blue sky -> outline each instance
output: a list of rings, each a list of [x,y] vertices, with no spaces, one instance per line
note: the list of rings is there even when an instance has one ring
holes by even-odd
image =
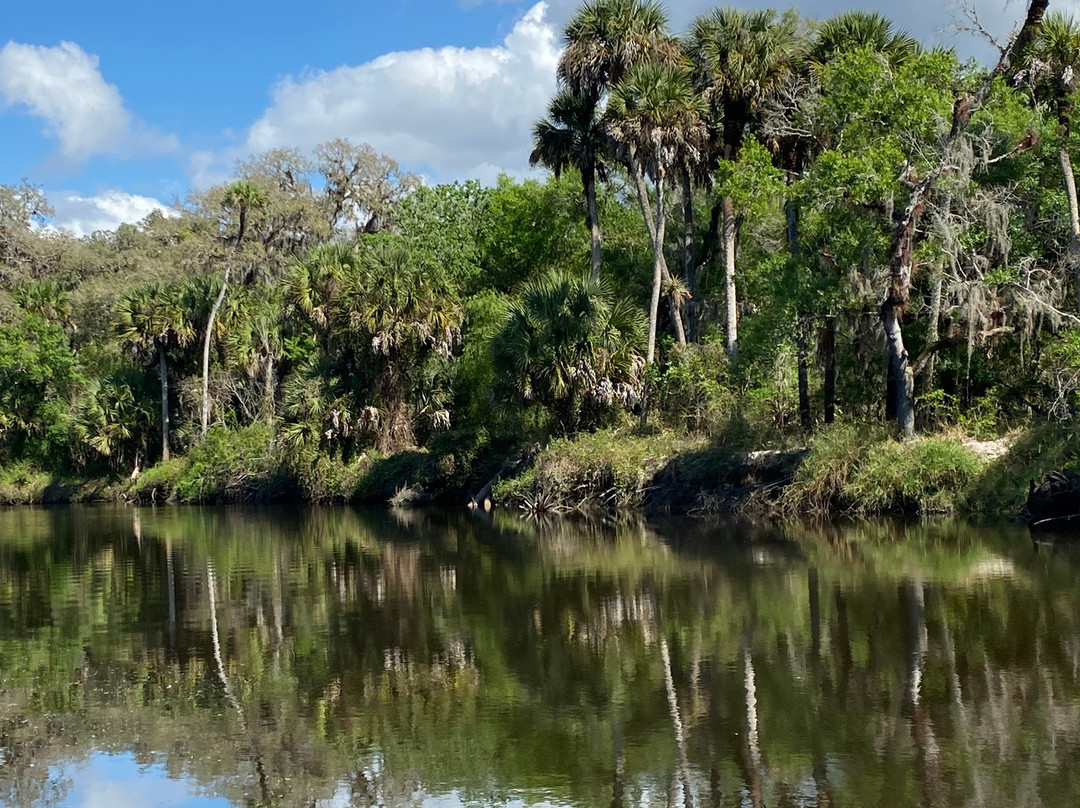
[[[474,177],[490,182],[501,170],[520,175],[526,168],[529,129],[553,91],[560,27],[575,5],[574,0],[502,0],[311,0],[304,4],[279,0],[192,0],[179,4],[149,4],[132,0],[54,0],[48,3],[6,3],[0,29],[0,184],[26,177],[45,188],[57,210],[56,223],[82,233],[134,220],[189,189],[224,180],[237,159],[276,146],[310,147],[337,136],[370,143],[432,181]],[[950,13],[936,0],[883,1],[805,0],[797,5],[807,15],[820,17],[859,5],[877,7],[924,39],[958,44],[971,53],[979,48],[950,30]],[[1020,0],[980,3],[985,25],[1003,36],[1023,10]],[[711,4],[707,0],[669,0],[668,11],[676,31]]]

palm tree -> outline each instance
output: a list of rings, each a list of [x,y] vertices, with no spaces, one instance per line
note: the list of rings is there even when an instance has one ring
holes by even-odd
[[[236,213],[238,228],[226,261],[225,270],[221,289],[210,312],[205,332],[203,348],[201,422],[201,436],[205,439],[209,425],[210,408],[209,391],[209,367],[210,347],[216,318],[227,292],[232,268],[247,228],[248,215],[251,210],[265,206],[267,202],[267,196],[254,182],[243,180],[234,183],[227,189],[223,201],[223,207],[227,213]]]
[[[921,47],[918,41],[905,31],[895,29],[891,20],[877,12],[862,10],[852,10],[827,19],[818,26],[807,54],[807,60],[812,69],[817,70],[838,56],[859,48],[867,49],[885,56],[893,66],[898,66],[920,52]]]
[[[274,365],[283,352],[281,328],[281,300],[278,288],[263,285],[244,288],[244,294],[232,298],[236,305],[225,307],[225,312],[219,319],[227,321],[224,335],[227,341],[229,354],[236,358],[249,380],[256,382],[261,378],[262,390],[249,409],[253,421],[260,410],[263,419],[270,425],[274,421],[277,384]]]
[[[310,367],[307,382],[291,381],[286,394],[286,409],[299,414],[309,423],[329,415],[332,424],[318,431],[348,444],[352,431],[375,431],[379,450],[391,452],[414,445],[414,424],[424,416],[434,428],[447,426],[449,419],[442,390],[430,370],[442,360],[449,359],[460,337],[462,313],[450,281],[440,264],[424,261],[401,239],[385,236],[358,249],[334,243],[316,249],[294,267],[283,290],[287,310],[315,325],[321,344],[320,364]],[[306,401],[317,387],[321,401]]]
[[[155,284],[135,289],[120,299],[117,308],[116,330],[122,344],[138,356],[157,355],[161,386],[162,460],[170,459],[170,422],[167,354],[171,348],[187,346],[195,336],[187,315],[185,302],[180,287]]]
[[[597,111],[597,103],[587,96],[564,88],[555,97],[549,106],[548,117],[537,122],[533,130],[534,147],[530,157],[530,165],[542,164],[553,172],[557,179],[565,169],[576,168],[581,174],[586,202],[587,220],[592,237],[591,264],[593,277],[599,277],[601,269],[601,235],[598,217],[596,193],[596,180],[607,181],[607,171],[604,156],[607,139],[605,122]]]
[[[701,149],[705,141],[704,104],[683,67],[651,62],[632,67],[612,93],[607,112],[614,133],[621,146],[637,195],[643,218],[652,240],[654,259],[654,273],[649,313],[649,334],[647,344],[646,363],[654,362],[659,300],[662,285],[665,281],[672,285],[663,252],[665,231],[664,192],[669,169],[674,165],[678,156],[693,155]],[[646,172],[653,177],[656,194],[656,216],[652,215],[645,180]],[[685,342],[678,302],[673,299],[673,317],[681,342]]]
[[[592,425],[596,418],[616,405],[629,406],[639,400],[642,332],[639,309],[627,301],[615,299],[606,281],[589,276],[558,270],[527,282],[508,311],[506,323],[493,342],[493,356],[498,377],[517,400],[540,402],[554,414],[565,431]]]
[[[620,82],[633,65],[648,61],[672,61],[678,58],[678,44],[668,31],[667,17],[661,5],[651,0],[591,0],[580,7],[567,24],[564,31],[565,49],[558,64],[558,77],[561,84],[596,105]]]
[[[58,323],[70,334],[73,328],[71,299],[67,290],[54,280],[35,280],[19,286],[12,290],[11,295],[13,302],[26,312],[37,314],[50,322]]]
[[[772,96],[788,75],[798,54],[798,21],[794,12],[789,11],[778,17],[775,10],[745,11],[722,7],[697,18],[693,23],[687,48],[695,66],[696,78],[710,107],[712,122],[720,129],[723,159],[734,161],[738,160],[744,136],[755,112],[764,100]],[[727,308],[726,342],[729,354],[734,356],[737,349],[736,244],[736,219],[733,199],[726,195],[723,200],[723,231]]]

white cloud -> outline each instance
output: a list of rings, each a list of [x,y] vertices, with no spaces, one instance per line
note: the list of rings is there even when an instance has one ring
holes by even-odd
[[[83,237],[97,231],[114,230],[121,224],[138,222],[155,210],[160,210],[167,216],[170,212],[168,206],[156,199],[115,190],[109,190],[89,197],[69,192],[49,194],[50,202],[55,211],[50,227],[67,230]]]
[[[165,152],[176,148],[175,138],[156,133],[134,118],[125,108],[118,87],[106,82],[98,68],[98,56],[86,53],[77,43],[65,42],[53,47],[8,42],[0,51],[0,106],[18,105],[45,121],[44,134],[59,141],[59,157],[68,162],[76,162],[96,154],[113,154],[123,156]]]
[[[494,174],[501,169],[520,173],[526,169],[532,123],[543,114],[555,86],[555,71],[560,50],[558,36],[546,18],[547,4],[541,2],[526,13],[498,46],[467,49],[455,47],[389,53],[364,64],[286,78],[272,89],[272,104],[248,132],[245,151],[256,152],[279,146],[294,146],[307,149],[332,138],[344,137],[357,142],[366,142],[410,168],[422,170],[440,180]],[[197,169],[208,171],[205,161]]]

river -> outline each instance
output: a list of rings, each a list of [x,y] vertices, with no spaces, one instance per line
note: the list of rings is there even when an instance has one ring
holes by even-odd
[[[494,519],[465,512],[101,507],[0,511],[0,805],[7,806],[457,806],[461,805],[556,806],[1076,806],[1080,800],[1080,554],[1069,545],[1034,544],[1023,526],[935,522],[776,527],[734,523]]]

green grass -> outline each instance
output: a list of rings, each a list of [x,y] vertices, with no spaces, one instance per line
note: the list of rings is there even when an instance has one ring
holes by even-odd
[[[628,509],[643,507],[656,475],[674,459],[704,447],[705,441],[699,438],[690,438],[671,432],[643,435],[611,429],[553,441],[537,455],[531,467],[516,478],[500,481],[492,494],[496,503],[514,507],[527,507],[538,499],[552,507],[585,509],[594,508]]]
[[[808,454],[782,498],[783,509],[789,513],[825,515],[840,512],[868,515],[891,513],[949,513],[965,508],[971,489],[986,465],[958,440],[942,437],[928,437],[908,442],[892,440],[884,431],[839,424],[823,430],[812,440]]]
[[[55,504],[112,500],[118,499],[124,486],[116,477],[104,474],[79,474],[63,475],[44,471],[28,462],[19,462],[0,469],[0,505]]]
[[[178,457],[167,461],[163,461],[145,470],[136,480],[130,488],[130,496],[136,501],[143,504],[161,503],[171,500],[178,482],[189,465],[187,459]]]
[[[969,508],[975,513],[1018,513],[1026,501],[1030,481],[1038,481],[1050,471],[1058,470],[1067,472],[1080,470],[1080,429],[1070,425],[1043,424],[1019,434],[1006,454],[990,463],[971,487],[969,494]]]

